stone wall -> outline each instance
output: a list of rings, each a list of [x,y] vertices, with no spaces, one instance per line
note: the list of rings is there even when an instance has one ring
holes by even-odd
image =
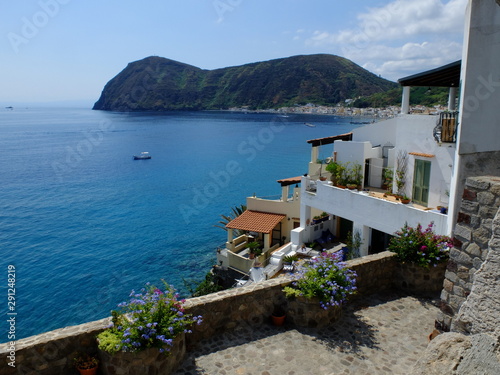
[[[191,313],[204,316],[204,321],[202,325],[194,327],[193,333],[186,336],[186,348],[187,352],[201,339],[210,337],[224,330],[231,330],[241,325],[252,325],[267,324],[271,314],[276,306],[287,307],[288,302],[282,292],[282,288],[291,282],[285,277],[268,280],[245,287],[227,290],[205,296],[190,299],[186,301],[186,310]],[[97,352],[95,336],[111,322],[108,318],[101,320],[72,327],[68,327],[17,341],[16,346],[16,368],[7,366],[10,349],[8,344],[0,344],[0,375],[23,374],[41,375],[62,374],[74,374],[76,370],[72,366],[73,355],[76,351]],[[398,279],[400,270],[393,253],[385,252],[349,261],[347,265],[358,273],[358,298],[377,292],[394,289],[403,284]],[[419,281],[410,281],[406,292],[420,294],[427,286]]]
[[[441,311],[436,320],[436,328],[442,331],[449,332],[454,322],[456,314],[471,292],[473,279],[476,272],[482,265],[489,253],[488,244],[492,236],[492,223],[500,205],[500,178],[491,176],[467,178],[454,232],[454,247],[450,253],[450,260],[445,274],[445,278],[441,295]]]
[[[413,370],[412,375],[439,375],[500,374],[500,198],[500,177],[490,177],[468,178],[465,187],[454,238],[455,248],[452,252],[442,294],[442,308],[436,321],[436,328],[452,331],[443,333],[432,340]]]

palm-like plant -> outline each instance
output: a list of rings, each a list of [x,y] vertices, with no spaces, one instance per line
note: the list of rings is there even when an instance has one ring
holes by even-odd
[[[228,215],[220,215],[222,219],[217,223],[220,223],[214,226],[224,229],[226,232],[228,229],[226,225],[247,210],[247,206],[243,204],[239,206],[235,206],[231,208],[232,212]],[[236,237],[241,235],[244,234],[244,230],[239,230],[233,229],[233,233]]]

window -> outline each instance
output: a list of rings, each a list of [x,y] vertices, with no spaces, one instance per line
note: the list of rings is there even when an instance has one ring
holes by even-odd
[[[412,200],[416,203],[427,207],[428,201],[430,178],[431,162],[424,160],[416,159],[415,162],[414,175]]]

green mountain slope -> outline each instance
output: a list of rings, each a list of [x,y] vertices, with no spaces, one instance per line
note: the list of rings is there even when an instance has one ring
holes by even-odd
[[[380,78],[347,59],[332,55],[322,54],[318,55],[303,55],[213,70],[205,70],[161,57],[150,57],[131,63],[121,72],[106,84],[100,98],[92,109],[121,111],[170,110],[193,110],[216,109],[247,106],[252,109],[261,109],[310,103],[325,105],[334,105],[343,100],[360,96],[367,96],[397,87],[396,83]]]

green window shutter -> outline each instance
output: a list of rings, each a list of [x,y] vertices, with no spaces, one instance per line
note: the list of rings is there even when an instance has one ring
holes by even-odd
[[[412,200],[416,203],[427,207],[428,201],[429,190],[430,182],[430,178],[431,162],[423,160],[416,159],[415,164],[413,186],[413,191]]]

